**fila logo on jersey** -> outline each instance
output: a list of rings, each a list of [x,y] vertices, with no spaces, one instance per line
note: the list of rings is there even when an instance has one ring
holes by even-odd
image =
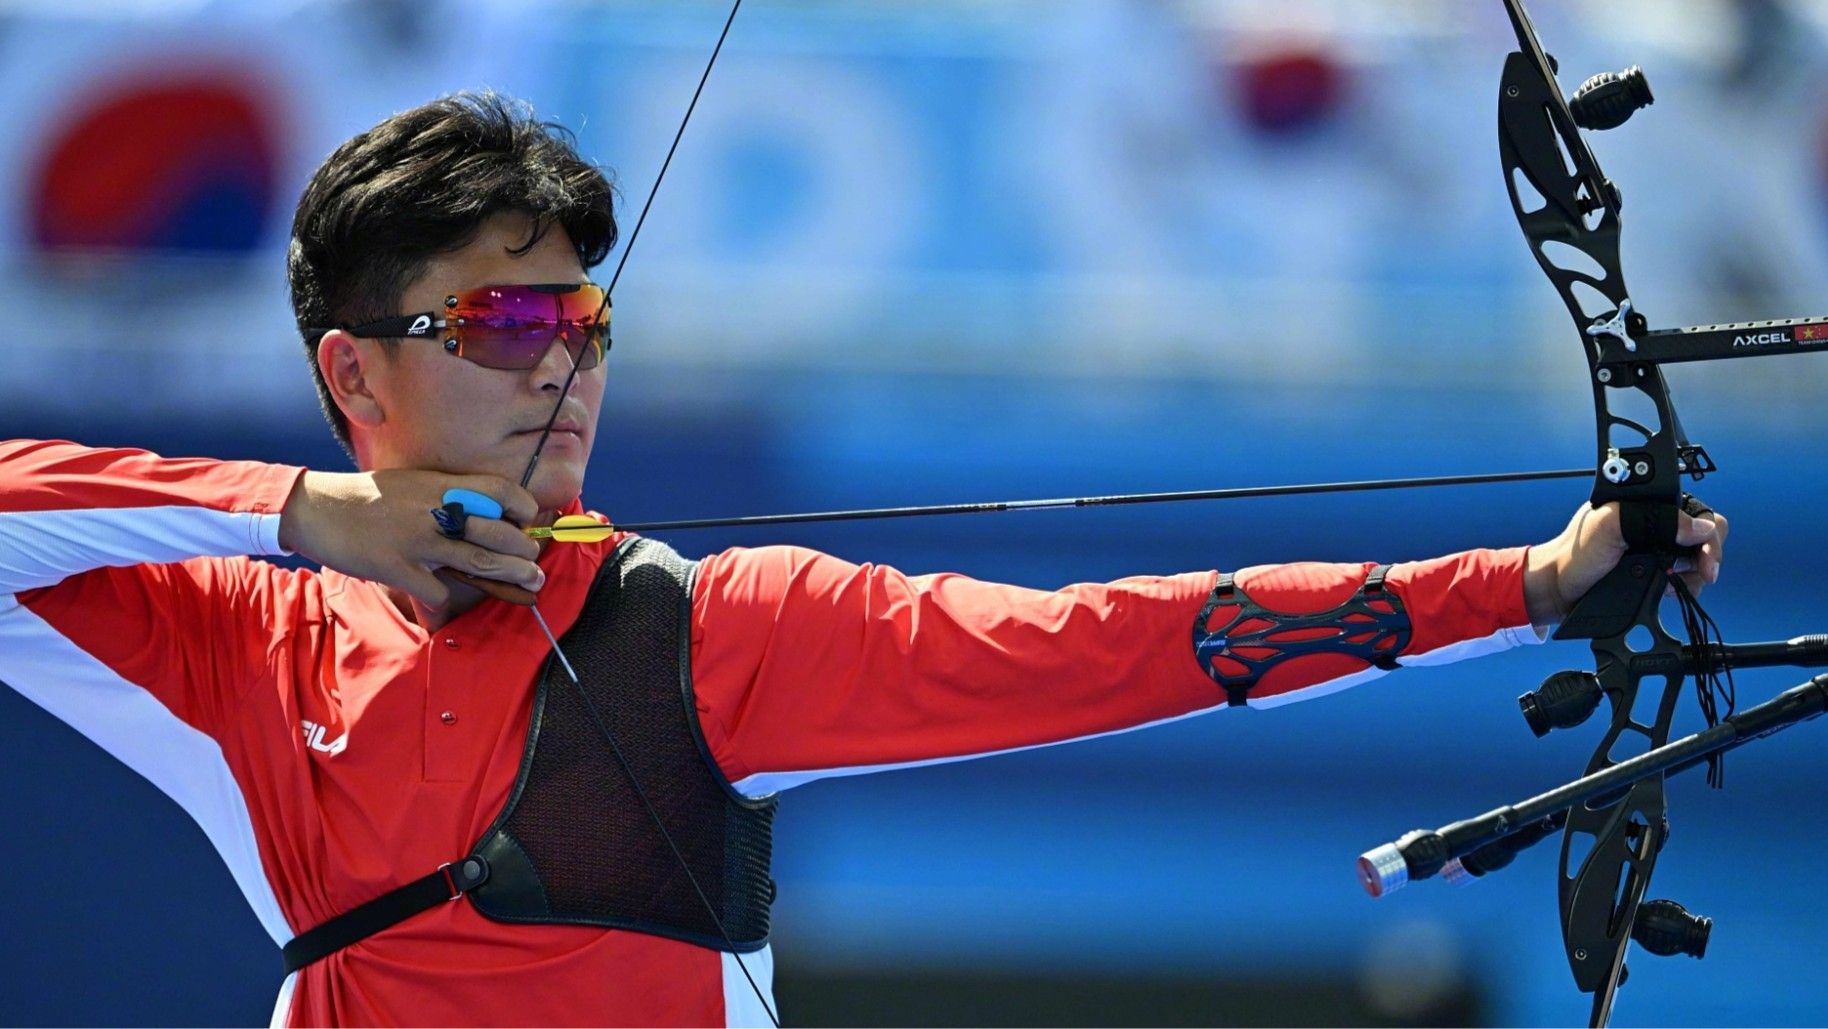
[[[325,741],[326,731],[324,726],[308,720],[302,720],[300,724],[307,743],[310,749],[330,755],[335,755],[345,751],[347,740],[347,732],[333,741]]]

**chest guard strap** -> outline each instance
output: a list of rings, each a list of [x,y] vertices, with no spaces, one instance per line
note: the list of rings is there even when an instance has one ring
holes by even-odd
[[[604,563],[578,621],[560,640],[592,701],[588,703],[551,656],[541,674],[519,773],[503,810],[467,856],[302,934],[284,948],[288,973],[429,908],[464,895],[490,919],[512,923],[588,925],[645,932],[720,950],[751,952],[766,947],[775,888],[769,876],[775,800],[740,796],[717,769],[698,726],[690,670],[691,595],[696,566],[657,541],[631,538]],[[629,765],[625,770],[603,738],[612,734]],[[653,822],[663,820],[679,854],[675,855]],[[683,860],[704,892],[702,899],[679,867]],[[653,812],[631,784],[631,770]]]

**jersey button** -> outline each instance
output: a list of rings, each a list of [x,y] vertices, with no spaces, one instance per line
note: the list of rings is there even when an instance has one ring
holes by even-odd
[[[440,716],[441,722],[446,725],[453,725],[458,720],[456,715],[453,711],[445,710]]]

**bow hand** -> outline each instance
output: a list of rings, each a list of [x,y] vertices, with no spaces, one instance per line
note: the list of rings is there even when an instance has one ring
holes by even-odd
[[[1620,522],[1619,505],[1615,502],[1600,505],[1582,504],[1559,536],[1530,549],[1525,572],[1525,600],[1532,624],[1541,628],[1559,624],[1590,589],[1614,569],[1628,550]],[[1679,511],[1676,544],[1688,553],[1676,560],[1673,570],[1693,594],[1698,596],[1704,587],[1719,578],[1728,521],[1722,514],[1704,509],[1698,516]]]

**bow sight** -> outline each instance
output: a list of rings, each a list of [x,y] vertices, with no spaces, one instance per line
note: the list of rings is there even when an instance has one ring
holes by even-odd
[[[1591,1025],[1608,1022],[1630,940],[1654,954],[1704,955],[1712,922],[1668,900],[1643,900],[1668,829],[1664,777],[1706,763],[1717,786],[1722,753],[1828,710],[1828,674],[1735,714],[1731,669],[1760,666],[1828,667],[1828,636],[1729,646],[1672,570],[1683,554],[1676,542],[1679,510],[1706,513],[1681,489],[1681,476],[1703,479],[1716,465],[1682,430],[1660,367],[1666,364],[1828,349],[1828,317],[1653,330],[1629,296],[1619,264],[1620,190],[1604,175],[1580,131],[1617,128],[1654,99],[1641,68],[1593,76],[1568,100],[1556,80],[1557,64],[1543,50],[1521,0],[1504,0],[1520,45],[1503,66],[1498,109],[1500,155],[1512,206],[1534,256],[1568,308],[1587,356],[1598,431],[1591,502],[1618,504],[1628,550],[1619,565],[1581,599],[1555,634],[1556,640],[1590,639],[1596,670],[1557,672],[1519,702],[1535,735],[1583,723],[1606,698],[1613,718],[1581,779],[1524,801],[1430,831],[1414,831],[1359,858],[1360,880],[1373,897],[1433,874],[1461,881],[1502,868],[1522,849],[1560,831],[1562,839],[1558,885],[1564,947],[1579,990],[1593,995]],[[1670,743],[1669,730],[1685,680],[1692,675],[1709,729]],[[1662,626],[1659,613],[1666,588],[1675,593],[1689,640],[1682,644]],[[1618,413],[1627,402],[1652,412],[1652,418]],[[1640,687],[1649,682],[1661,689],[1639,701]],[[1716,688],[1726,694],[1726,713],[1716,710]]]

